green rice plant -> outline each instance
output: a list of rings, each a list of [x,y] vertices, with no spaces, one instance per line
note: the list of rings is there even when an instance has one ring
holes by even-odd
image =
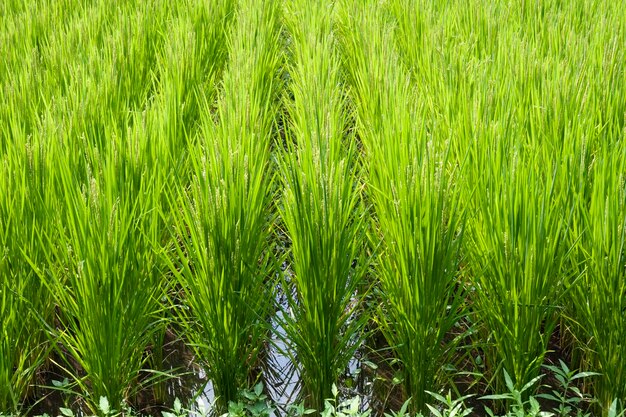
[[[202,104],[197,144],[191,147],[190,161],[193,179],[188,187],[173,188],[170,192],[173,210],[175,248],[168,253],[171,270],[177,279],[180,291],[171,297],[183,335],[196,354],[215,390],[221,411],[225,411],[229,401],[236,401],[239,389],[247,385],[267,332],[266,321],[272,305],[272,278],[274,263],[269,249],[273,217],[272,206],[274,176],[270,169],[270,151],[279,83],[280,55],[279,50],[278,1],[240,1],[228,39],[229,55],[215,116],[212,111],[212,104],[205,98]]]
[[[35,375],[47,359],[50,350],[45,330],[45,322],[51,318],[53,305],[51,295],[39,278],[35,270],[45,267],[45,254],[37,233],[50,228],[51,202],[45,191],[49,184],[46,173],[46,155],[41,142],[26,138],[15,124],[0,130],[0,140],[4,141],[13,138],[15,142],[8,143],[6,152],[0,152],[0,311],[2,315],[0,330],[0,412],[19,412],[24,401],[34,393]]]
[[[580,236],[574,236],[578,262],[578,272],[581,277],[572,290],[574,332],[583,355],[584,362],[589,369],[600,373],[592,387],[604,414],[608,411],[613,399],[626,399],[626,367],[623,359],[626,354],[626,281],[624,267],[626,255],[626,190],[625,186],[626,158],[626,148],[620,141],[613,145],[607,144],[597,153],[594,163],[590,200],[579,199],[576,209],[576,219]]]
[[[411,406],[414,411],[426,412],[427,390],[438,389],[443,383],[441,370],[451,359],[454,343],[446,337],[463,315],[462,287],[456,281],[463,228],[463,216],[459,203],[460,192],[448,165],[443,143],[434,143],[425,126],[424,108],[416,99],[415,91],[410,84],[408,74],[393,46],[392,25],[374,2],[358,2],[345,9],[351,12],[345,18],[344,48],[351,74],[360,131],[369,170],[368,189],[376,217],[372,239],[374,244],[383,246],[375,267],[382,288],[381,307],[377,318],[384,334],[402,364],[405,391],[412,399]]]
[[[82,181],[83,176],[73,172],[66,156],[60,150],[55,156],[55,179],[59,208],[57,225],[59,232],[58,238],[47,234],[42,238],[50,268],[42,273],[59,309],[58,320],[60,326],[50,329],[59,341],[59,352],[66,364],[61,364],[90,409],[96,413],[99,397],[106,397],[113,405],[133,400],[135,394],[155,379],[141,374],[150,354],[148,350],[150,343],[163,324],[160,320],[161,272],[159,268],[157,253],[161,230],[158,202],[159,178],[153,171],[143,166],[133,168],[110,152],[88,161],[87,183]]]
[[[234,2],[199,2],[191,0],[177,5],[172,21],[168,22],[167,38],[163,40],[163,48],[157,51],[156,77],[153,96],[142,111],[133,111],[128,121],[129,129],[120,133],[114,147],[133,164],[139,166],[148,161],[156,167],[155,174],[159,176],[161,182],[177,192],[190,184],[193,169],[188,159],[195,149],[201,109],[205,103],[212,103],[204,110],[211,112],[219,86],[219,79],[225,63],[227,48],[225,41]],[[162,328],[151,345],[152,358],[148,366],[155,370],[165,370],[168,365],[164,343],[165,331],[179,332],[179,328],[172,322],[171,310],[167,309],[161,313],[170,326]],[[154,202],[161,209],[163,236],[160,243],[166,247],[171,245],[171,237],[167,231],[178,205],[166,192],[159,192],[159,201]],[[155,401],[166,401],[168,380],[164,379],[152,388]],[[177,291],[177,281],[169,272],[162,283],[164,295]]]
[[[392,189],[380,193],[375,202],[378,214],[380,233],[385,249],[380,260],[380,278],[385,299],[379,316],[382,330],[404,366],[404,384],[407,394],[412,396],[415,408],[422,410],[426,400],[425,391],[445,384],[441,368],[457,360],[453,357],[456,341],[450,332],[458,326],[464,313],[463,290],[456,280],[461,257],[460,253],[463,231],[463,217],[459,202],[459,193],[454,190],[455,185],[449,174],[437,172],[437,162],[427,157],[420,162],[408,160],[407,152],[397,156],[404,158],[404,172],[389,172]]]
[[[558,166],[552,168],[536,156],[519,153],[517,145],[496,144],[489,150],[477,142],[476,157],[471,186],[482,191],[473,194],[472,209],[474,216],[471,221],[468,249],[470,281],[473,286],[471,296],[479,317],[485,326],[481,336],[490,343],[485,352],[489,375],[494,377],[497,392],[502,382],[493,375],[503,368],[508,371],[516,389],[520,389],[539,374],[550,338],[559,318],[561,298],[569,282],[566,261],[570,247],[566,239],[571,216],[567,203],[571,201],[564,189],[557,195],[556,178],[566,173]]]
[[[177,12],[167,28],[168,35],[164,42],[163,49],[159,51],[157,63],[158,79],[156,104],[159,119],[164,125],[165,132],[170,138],[171,154],[176,155],[188,149],[184,139],[195,138],[199,119],[201,106],[206,102],[214,106],[221,76],[227,60],[228,49],[226,43],[226,36],[230,30],[236,2],[231,0],[225,0],[208,2],[193,0],[188,0],[176,6]],[[210,106],[207,110],[215,112]]]
[[[289,36],[290,61],[288,65],[289,83],[287,104],[286,150],[281,155],[280,170],[284,183],[284,195],[279,210],[290,245],[289,264],[283,284],[288,306],[279,319],[285,334],[279,334],[287,346],[288,354],[299,371],[301,388],[300,394],[307,407],[321,411],[327,398],[331,398],[331,388],[345,371],[356,350],[361,346],[363,325],[369,316],[363,312],[361,302],[368,289],[364,279],[368,264],[365,248],[365,212],[360,202],[361,187],[357,166],[358,151],[354,135],[346,132],[349,120],[337,43],[333,33],[334,1],[320,0],[315,2],[294,0],[287,3],[285,20]]]

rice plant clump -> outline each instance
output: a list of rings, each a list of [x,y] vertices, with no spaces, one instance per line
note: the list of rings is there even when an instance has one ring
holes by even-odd
[[[268,330],[266,324],[272,305],[274,259],[269,248],[273,216],[272,207],[274,175],[269,171],[271,138],[276,115],[276,103],[279,83],[278,1],[267,0],[262,8],[254,1],[239,2],[232,30],[228,37],[229,61],[225,69],[216,107],[216,119],[212,113],[212,105],[204,95],[197,144],[190,146],[191,184],[178,184],[169,191],[172,208],[174,250],[168,255],[171,272],[175,274],[181,295],[175,293],[171,299],[182,335],[194,351],[212,383],[222,410],[226,410],[229,401],[236,400],[240,388],[247,386],[255,368]]]
[[[284,193],[280,213],[290,245],[289,266],[282,284],[288,299],[288,311],[283,312],[280,321],[285,331],[284,340],[290,356],[301,375],[301,395],[308,407],[320,410],[331,395],[331,388],[345,371],[356,350],[360,347],[366,315],[361,315],[361,302],[369,286],[363,281],[368,265],[365,250],[364,210],[360,201],[361,187],[357,167],[358,151],[353,136],[345,134],[349,120],[337,43],[334,32],[335,2],[319,1],[312,7],[309,1],[291,1],[287,3],[286,22],[290,37],[290,61],[287,68],[290,78],[288,89],[291,100],[286,102],[288,121],[286,128],[287,144],[280,159],[280,171],[283,177]]]

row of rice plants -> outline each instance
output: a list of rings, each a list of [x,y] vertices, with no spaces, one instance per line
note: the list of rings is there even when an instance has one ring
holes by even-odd
[[[160,250],[166,229],[161,212],[166,211],[163,189],[173,173],[167,168],[184,154],[183,122],[191,125],[194,116],[191,93],[168,96],[183,84],[198,85],[197,78],[209,75],[204,68],[180,70],[188,54],[171,50],[186,47],[197,51],[191,64],[206,62],[203,52],[223,43],[223,34],[189,45],[177,46],[188,40],[176,35],[167,40],[161,35],[170,17],[179,15],[168,27],[169,33],[187,36],[186,7],[177,10],[165,1],[146,6],[127,1],[114,8],[96,2],[78,7],[46,4],[40,9],[30,7],[12,16],[2,37],[12,46],[3,69],[3,158],[4,164],[3,247],[7,249],[3,259],[3,299],[10,316],[3,317],[7,353],[3,366],[6,383],[2,383],[2,409],[15,410],[33,388],[35,372],[46,360],[50,345],[58,348],[53,358],[71,379],[73,388],[95,410],[100,396],[106,396],[114,404],[133,399],[136,393],[164,375],[143,373],[164,329],[161,295],[164,272]],[[195,25],[204,28],[213,15],[212,11],[195,15]],[[176,69],[186,73],[177,77],[168,72],[167,59],[176,59]],[[25,27],[24,22],[38,22],[43,24]],[[54,304],[58,315],[49,314]],[[219,21],[213,27],[223,30]],[[39,279],[31,275],[36,269]],[[185,117],[182,109],[192,114]]]
[[[376,260],[376,275],[380,281],[384,301],[376,315],[382,330],[404,367],[404,385],[414,410],[424,410],[428,395],[425,391],[442,385],[441,376],[442,365],[450,362],[453,344],[444,339],[459,319],[462,312],[463,290],[455,281],[460,256],[463,216],[461,212],[452,172],[446,163],[445,144],[434,144],[425,127],[426,112],[409,81],[409,74],[393,45],[392,22],[376,1],[346,3],[341,27],[346,64],[350,71],[355,103],[357,109],[359,132],[368,164],[367,188],[374,207],[374,232],[371,237],[373,246],[383,246]]]
[[[482,340],[493,342],[484,350],[491,378],[498,378],[502,368],[508,370],[518,390],[539,375],[552,333],[559,320],[559,307],[568,282],[568,274],[564,267],[569,249],[566,236],[571,215],[562,203],[572,201],[556,194],[555,176],[564,172],[543,162],[534,162],[531,157],[510,160],[508,156],[514,153],[505,147],[496,146],[494,152],[484,151],[482,169],[482,173],[475,186],[484,191],[473,193],[473,217],[469,226],[467,251],[469,263],[468,276],[476,289],[472,295],[480,320],[485,326],[480,333]],[[500,379],[494,386],[502,390],[505,386]]]
[[[51,296],[36,274],[36,267],[45,262],[45,253],[41,247],[39,233],[48,229],[51,222],[48,214],[53,206],[51,195],[43,192],[51,187],[50,176],[45,172],[48,161],[44,145],[47,139],[42,135],[33,136],[28,120],[33,109],[28,104],[26,91],[39,91],[40,85],[36,85],[23,63],[35,66],[36,58],[31,50],[44,28],[38,24],[53,13],[46,14],[35,21],[33,8],[21,11],[14,2],[3,4],[3,20],[2,41],[4,54],[0,77],[2,81],[0,112],[1,128],[0,152],[2,164],[0,179],[2,191],[0,222],[2,241],[0,286],[2,305],[0,371],[0,410],[17,410],[25,396],[31,392],[37,370],[42,366],[47,357],[47,338],[42,324],[52,316]],[[20,23],[19,17],[30,18],[33,23],[29,30],[23,30],[25,25]],[[21,33],[25,36],[21,39],[17,36]]]
[[[64,367],[91,408],[95,411],[100,397],[107,397],[114,405],[133,397],[142,386],[138,381],[146,359],[145,352],[159,328],[160,293],[162,276],[155,248],[159,241],[161,223],[156,204],[162,183],[161,172],[115,160],[112,151],[89,163],[88,182],[79,178],[84,174],[72,170],[69,159],[60,154],[55,154],[55,162],[61,164],[54,169],[60,200],[55,225],[60,232],[57,236],[44,236],[41,242],[47,251],[49,269],[42,272],[42,278],[49,288],[60,311],[57,318],[59,326],[51,332],[66,353]]]
[[[325,400],[332,397],[331,389],[345,371],[362,339],[362,327],[368,315],[357,316],[367,289],[364,279],[368,264],[365,248],[365,213],[361,200],[361,187],[357,164],[359,156],[353,133],[348,133],[349,116],[338,48],[333,29],[336,2],[291,0],[286,5],[285,22],[288,33],[289,61],[287,67],[289,78],[286,101],[285,149],[280,154],[280,172],[283,179],[284,194],[280,204],[280,213],[289,242],[288,268],[282,287],[287,296],[287,310],[280,316],[289,355],[300,373],[301,395],[308,407],[321,411]]]
[[[214,117],[209,96],[203,96],[197,144],[191,145],[189,159],[192,175],[191,185],[178,184],[169,191],[172,207],[174,247],[170,256],[170,268],[177,278],[178,289],[171,298],[185,340],[192,347],[212,384],[222,410],[232,401],[236,400],[239,389],[246,386],[265,342],[267,331],[266,321],[273,305],[273,270],[276,263],[272,255],[270,238],[273,224],[274,177],[270,168],[270,148],[276,116],[280,77],[279,6],[275,0],[259,1],[239,1],[231,30],[227,33],[229,58],[226,66]],[[222,10],[221,16],[227,17],[226,11]],[[222,7],[231,7],[225,1]]]

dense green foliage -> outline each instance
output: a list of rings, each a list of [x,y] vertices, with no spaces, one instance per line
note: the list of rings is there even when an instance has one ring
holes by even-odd
[[[4,0],[0,10],[0,413],[25,411],[57,379],[68,378],[65,388],[96,414],[103,396],[115,407],[161,397],[154,388],[177,373],[165,364],[165,339],[172,338],[185,345],[212,384],[223,412],[241,389],[265,378],[264,360],[273,347],[290,359],[299,376],[299,393],[306,406],[321,411],[355,358],[369,355],[374,340],[397,372],[413,412],[429,412],[428,403],[444,390],[480,394],[514,391],[526,405],[544,368],[555,376],[557,358],[591,378],[573,387],[598,399],[594,412],[613,416],[626,397],[626,38],[626,17],[618,0],[479,1],[380,0],[210,0],[154,1]]]

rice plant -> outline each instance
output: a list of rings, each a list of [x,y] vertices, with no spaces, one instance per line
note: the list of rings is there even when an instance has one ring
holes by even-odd
[[[21,412],[24,399],[38,392],[34,388],[37,372],[47,359],[50,349],[45,331],[46,323],[51,317],[53,307],[51,294],[39,278],[36,270],[45,268],[45,251],[37,234],[42,230],[50,230],[51,202],[45,191],[50,185],[47,173],[47,156],[41,142],[32,139],[27,140],[17,125],[5,126],[0,136],[18,138],[15,143],[8,144],[6,152],[0,153],[0,248],[0,308],[2,314],[2,324],[0,332],[0,410],[4,412]]]
[[[321,411],[325,400],[332,397],[331,389],[345,371],[362,339],[362,327],[367,315],[356,316],[367,286],[363,282],[368,262],[364,251],[365,233],[364,211],[360,202],[359,175],[356,170],[358,152],[353,134],[346,134],[349,119],[337,45],[333,32],[334,1],[319,0],[313,5],[308,1],[293,1],[287,2],[286,25],[289,32],[290,61],[288,66],[290,99],[286,103],[288,118],[286,131],[287,145],[280,162],[280,171],[284,180],[284,193],[280,213],[290,245],[289,265],[283,285],[288,301],[288,311],[283,312],[280,320],[289,354],[300,373],[301,395],[308,407]]]
[[[613,145],[604,145],[598,154],[593,169],[593,180],[591,184],[591,197],[589,202],[580,198],[577,209],[582,236],[574,236],[577,245],[579,273],[582,277],[576,284],[572,292],[575,330],[575,334],[583,351],[583,357],[586,367],[601,373],[593,386],[595,397],[599,399],[602,410],[608,410],[613,400],[626,398],[626,370],[623,359],[626,354],[624,342],[626,335],[626,283],[624,267],[626,252],[626,192],[624,178],[626,156],[623,144],[618,142]]]
[[[262,5],[252,0],[239,2],[228,42],[228,60],[214,117],[211,103],[204,97],[197,143],[189,156],[194,179],[188,188],[179,187],[171,190],[171,200],[180,204],[173,209],[175,248],[171,255],[171,268],[180,283],[181,294],[172,298],[186,340],[196,353],[214,387],[221,408],[226,409],[228,402],[236,400],[239,388],[247,386],[267,331],[265,323],[272,305],[272,273],[274,262],[269,249],[272,223],[273,176],[269,162],[279,80],[278,75],[280,60],[279,47],[278,2],[266,0]]]
[[[472,286],[476,287],[472,294],[479,316],[486,326],[483,336],[493,344],[486,348],[486,360],[490,372],[501,372],[502,367],[508,371],[516,388],[520,388],[538,375],[553,331],[558,321],[561,297],[569,283],[569,275],[565,265],[569,248],[566,238],[572,210],[562,203],[569,200],[556,192],[555,179],[561,172],[558,167],[544,169],[545,164],[528,156],[514,152],[503,143],[491,150],[483,149],[476,152],[482,155],[480,166],[482,175],[475,184],[483,191],[474,195],[474,217],[471,222],[469,253]]]
[[[368,186],[376,215],[374,243],[383,245],[376,264],[382,291],[382,303],[378,316],[381,328],[404,367],[404,388],[414,410],[425,411],[428,390],[442,384],[441,369],[450,359],[452,343],[445,338],[461,317],[463,301],[461,287],[455,283],[460,254],[463,216],[459,208],[459,196],[445,156],[441,151],[446,145],[434,143],[426,128],[423,108],[416,100],[415,90],[410,85],[408,72],[393,47],[392,25],[373,1],[346,7],[344,46],[351,71],[360,130],[369,169]]]
[[[56,225],[60,231],[58,238],[48,235],[43,237],[50,269],[42,272],[42,279],[46,280],[60,311],[57,318],[61,326],[52,330],[60,344],[59,354],[65,359],[64,369],[91,409],[95,412],[101,395],[108,398],[111,403],[117,405],[134,399],[134,395],[153,378],[149,375],[142,375],[141,371],[149,357],[148,347],[159,327],[161,273],[158,268],[156,249],[160,238],[158,207],[153,206],[159,191],[159,180],[147,170],[127,168],[109,153],[89,162],[88,182],[83,182],[73,174],[67,163],[55,170],[60,211]],[[56,163],[64,159],[60,151],[55,157]]]

